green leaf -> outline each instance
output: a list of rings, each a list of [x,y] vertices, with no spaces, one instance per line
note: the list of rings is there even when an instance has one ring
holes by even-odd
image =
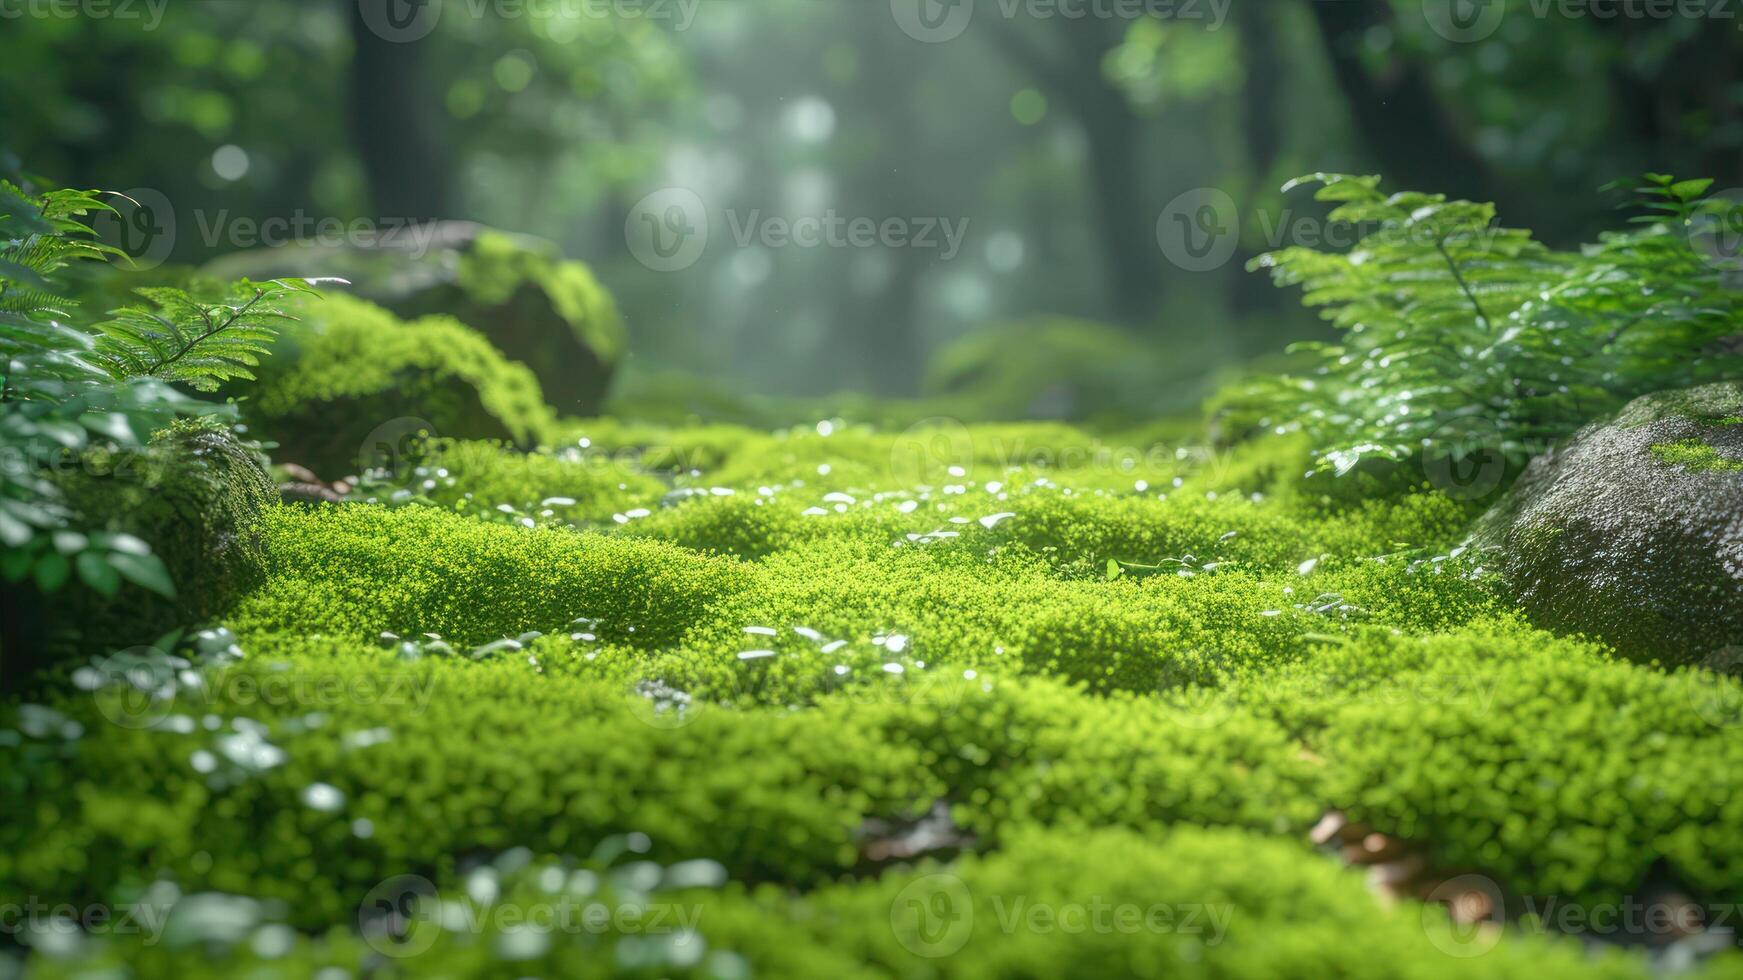
[[[80,578],[86,585],[104,596],[114,596],[121,585],[120,575],[101,551],[87,550],[77,555],[76,564]]]
[[[34,568],[35,583],[42,592],[51,593],[58,591],[67,581],[71,568],[68,558],[59,552],[50,551],[43,554],[37,561]]]
[[[167,598],[174,598],[176,594],[175,586],[166,568],[156,555],[140,555],[127,552],[116,551],[109,554],[109,565],[126,580]]]
[[[1678,181],[1669,187],[1672,194],[1684,201],[1694,200],[1704,195],[1714,182],[1711,178]]]

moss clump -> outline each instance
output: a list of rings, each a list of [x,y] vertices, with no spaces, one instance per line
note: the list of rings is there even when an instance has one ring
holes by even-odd
[[[259,526],[263,516],[276,506],[278,496],[257,450],[241,442],[227,426],[212,420],[181,420],[154,434],[141,455],[96,450],[87,454],[79,467],[54,475],[69,506],[88,528],[129,534],[145,542],[165,566],[176,589],[173,600],[127,583],[111,598],[78,591],[54,599],[40,611],[44,620],[77,631],[72,647],[98,650],[148,644],[173,629],[207,621],[231,608],[239,596],[265,580],[266,548]]]
[[[661,481],[609,453],[570,448],[556,453],[529,453],[496,442],[435,439],[423,446],[418,463],[396,478],[366,482],[362,488],[370,499],[393,503],[414,499],[482,518],[531,525],[552,520],[580,524],[610,524],[624,514],[658,506],[667,489]]]
[[[730,560],[702,556],[664,543],[620,540],[558,528],[533,531],[479,522],[429,508],[388,509],[358,503],[334,508],[282,508],[268,514],[262,529],[271,546],[270,578],[234,611],[232,621],[240,631],[320,633],[366,640],[385,630],[403,634],[436,633],[456,643],[480,644],[529,631],[558,632],[579,616],[604,620],[614,634],[643,647],[675,642],[716,603],[743,589],[748,580],[744,569]]]
[[[1239,831],[1184,828],[1156,839],[1124,831],[1024,832],[1005,853],[891,872],[875,880],[835,884],[803,896],[727,881],[718,866],[705,860],[662,864],[630,852],[610,865],[624,838],[606,839],[587,862],[508,851],[463,876],[380,893],[408,899],[410,928],[396,938],[377,920],[364,938],[336,931],[314,940],[285,935],[282,907],[213,894],[164,901],[165,941],[124,935],[37,960],[37,976],[82,976],[123,963],[142,977],[222,977],[263,971],[312,976],[323,968],[395,976],[489,975],[731,977],[1012,977],[1073,975],[1209,978],[1309,975],[1412,978],[1584,976],[1613,980],[1653,976],[1644,963],[1617,953],[1589,954],[1571,943],[1455,927],[1440,909],[1411,902],[1389,908],[1353,877],[1295,846]],[[1737,967],[1735,956],[1714,961],[1697,979],[1730,976]],[[639,911],[583,919],[579,913],[589,908]],[[223,924],[221,928],[190,929],[196,918]]]
[[[1679,466],[1695,471],[1743,472],[1743,462],[1722,457],[1713,446],[1698,438],[1688,438],[1677,442],[1657,444],[1650,447],[1650,451],[1655,458],[1666,465]]]
[[[1312,660],[1234,684],[1233,700],[1274,716],[1324,760],[1326,802],[1354,818],[1425,847],[1441,867],[1479,870],[1515,894],[1585,905],[1613,905],[1639,893],[1655,870],[1663,870],[1702,902],[1730,902],[1743,875],[1743,852],[1730,829],[1743,815],[1743,751],[1731,733],[1743,704],[1743,684],[1699,670],[1671,674],[1615,660],[1595,644],[1550,637],[1503,621],[1440,637],[1409,639],[1379,633],[1325,646]]]
[[[391,307],[407,316],[448,314],[484,333],[508,357],[531,367],[552,402],[565,414],[591,414],[599,409],[612,376],[627,347],[626,334],[613,298],[584,264],[563,259],[554,247],[536,239],[480,228],[456,255],[453,281],[409,293],[390,302]]]
[[[280,443],[279,457],[333,476],[357,471],[362,463],[376,462],[383,442],[391,454],[407,451],[399,442],[423,430],[434,436],[504,439],[528,446],[540,440],[554,423],[537,381],[528,369],[505,359],[484,337],[453,318],[434,316],[406,322],[370,303],[341,294],[304,304],[304,321],[285,333],[279,351],[259,368],[260,381],[247,412],[264,435]]]

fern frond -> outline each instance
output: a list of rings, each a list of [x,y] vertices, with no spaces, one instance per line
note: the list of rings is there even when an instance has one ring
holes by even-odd
[[[135,291],[151,304],[114,310],[107,321],[97,326],[96,359],[118,380],[146,377],[185,384],[202,391],[213,391],[229,380],[253,380],[252,370],[268,352],[282,324],[295,320],[279,303],[293,292],[313,292],[311,286],[327,280],[273,280],[259,284],[244,280],[233,286],[231,299],[221,303],[202,303],[180,288],[142,288]]]
[[[1318,199],[1337,203],[1331,219],[1358,223],[1365,233],[1347,254],[1293,246],[1259,257],[1249,268],[1269,270],[1278,286],[1301,286],[1304,302],[1345,333],[1342,345],[1327,348],[1311,386],[1264,388],[1272,414],[1296,416],[1320,441],[1318,452],[1326,467],[1344,471],[1366,457],[1463,457],[1477,435],[1516,462],[1541,451],[1591,418],[1641,393],[1736,373],[1743,365],[1721,340],[1743,334],[1743,296],[1727,285],[1725,258],[1703,254],[1692,245],[1697,221],[1734,229],[1737,204],[1704,197],[1712,182],[1649,174],[1632,188],[1651,214],[1628,231],[1610,233],[1578,252],[1555,252],[1534,241],[1527,231],[1499,226],[1493,206],[1410,192],[1385,194],[1374,177],[1316,174],[1288,185],[1319,184]]]

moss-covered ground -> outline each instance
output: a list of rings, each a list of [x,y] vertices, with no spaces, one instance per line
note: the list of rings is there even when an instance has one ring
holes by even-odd
[[[340,505],[271,507],[262,522],[266,578],[178,654],[143,649],[78,670],[7,722],[0,892],[54,906],[16,930],[39,976],[905,976],[1645,976],[1686,965],[1712,976],[1739,974],[1738,953],[1710,954],[1743,893],[1743,690],[1735,678],[1617,658],[1599,642],[1532,629],[1462,542],[1484,502],[1458,501],[1404,478],[1304,479],[1301,446],[1277,437],[1229,452],[1157,446],[1149,432],[1096,436],[1061,425],[923,426],[895,435],[837,422],[773,433],[720,425],[665,428],[598,420],[558,423],[561,448],[527,456],[489,443],[446,442]],[[129,911],[137,927],[54,928],[90,908]]]

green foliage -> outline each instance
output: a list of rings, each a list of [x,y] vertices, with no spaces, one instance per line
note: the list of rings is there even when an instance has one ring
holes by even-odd
[[[78,467],[51,475],[71,511],[83,515],[84,531],[143,542],[166,569],[162,575],[148,566],[133,569],[128,578],[142,588],[123,588],[118,578],[91,583],[99,596],[58,605],[45,612],[62,627],[73,627],[88,640],[85,646],[122,647],[148,643],[167,632],[213,619],[264,578],[263,547],[256,525],[262,513],[278,503],[278,490],[268,477],[257,448],[240,440],[226,424],[212,418],[180,419],[157,431],[141,451],[119,451],[111,447],[91,447],[78,461]],[[121,555],[111,562],[125,568],[138,557]]]
[[[156,289],[147,294],[160,310],[128,309],[88,328],[62,279],[70,264],[118,255],[114,249],[93,240],[85,216],[112,209],[97,192],[57,190],[33,196],[14,184],[0,184],[0,486],[0,541],[7,545],[0,575],[9,584],[28,580],[39,591],[53,594],[74,578],[103,597],[114,596],[125,581],[166,596],[174,591],[167,569],[137,535],[105,527],[101,517],[116,501],[86,500],[83,513],[66,500],[57,473],[85,467],[90,452],[144,454],[147,436],[179,416],[211,414],[220,407],[188,398],[169,385],[174,382],[209,390],[220,380],[246,376],[283,316],[272,304],[283,293],[311,291],[298,281],[238,285],[245,297],[225,304],[202,304],[180,290]]]
[[[255,379],[250,370],[266,356],[281,326],[295,319],[277,303],[290,293],[314,294],[313,286],[334,280],[313,279],[305,281],[277,280],[256,284],[244,280],[231,288],[238,297],[225,303],[204,304],[180,289],[147,286],[136,291],[152,305],[122,308],[97,327],[102,332],[96,344],[96,358],[118,379],[148,376],[189,386],[204,392],[216,392],[225,381]]]
[[[532,526],[539,523],[558,521],[573,524],[609,524],[629,511],[638,512],[658,505],[667,488],[660,480],[613,454],[572,447],[556,452],[524,452],[497,442],[432,439],[421,447],[418,462],[399,477],[386,469],[364,473],[352,496],[368,501],[399,505],[409,503],[432,504],[480,518]]]
[[[431,508],[385,509],[364,504],[334,508],[274,510],[263,518],[271,579],[235,611],[233,622],[243,631],[310,631],[362,640],[386,631],[409,635],[430,631],[458,643],[479,644],[529,631],[560,632],[577,616],[610,622],[611,635],[644,646],[675,642],[709,605],[744,587],[745,573],[736,561],[702,556],[665,543],[622,540],[555,527],[533,531],[478,522]]]
[[[1631,231],[1610,233],[1578,252],[1556,252],[1532,240],[1528,232],[1497,226],[1494,207],[1419,193],[1382,193],[1378,178],[1320,174],[1298,181],[1323,184],[1316,197],[1337,204],[1330,220],[1353,223],[1365,233],[1349,252],[1338,254],[1295,246],[1257,258],[1252,268],[1270,268],[1277,284],[1303,286],[1305,300],[1344,333],[1341,344],[1303,346],[1323,359],[1319,371],[1290,385],[1254,392],[1278,424],[1299,425],[1310,432],[1323,465],[1344,474],[1366,458],[1435,460],[1497,452],[1516,465],[1639,394],[1691,384],[1737,371],[1743,361],[1715,344],[1743,328],[1743,300],[1727,283],[1727,264],[1695,247],[1704,222],[1726,218],[1735,203],[1702,197],[1711,183],[1649,175],[1636,192],[1648,211]]]
[[[1347,809],[1353,818],[1424,845],[1447,868],[1476,868],[1521,894],[1587,904],[1613,903],[1634,892],[1658,861],[1700,900],[1730,902],[1743,875],[1743,855],[1727,830],[1743,815],[1742,752],[1733,736],[1743,692],[1738,680],[1695,670],[1672,673],[1618,662],[1593,645],[1510,628],[1479,627],[1459,634],[1416,641],[1371,635],[1356,643],[1328,644],[1313,662],[1241,684],[1239,700],[1264,706],[1325,760],[1327,803]]]
[[[725,881],[719,865],[701,860],[663,864],[629,850],[635,837],[607,837],[586,860],[540,858],[519,849],[504,852],[415,902],[404,946],[377,932],[374,944],[398,955],[372,959],[361,938],[336,931],[311,941],[284,935],[283,907],[238,896],[157,896],[168,925],[162,943],[123,935],[49,954],[34,964],[41,977],[86,976],[109,966],[142,977],[221,977],[261,970],[306,976],[326,967],[352,972],[368,961],[374,976],[524,976],[731,978],[744,976],[969,977],[1086,975],[1205,978],[1308,975],[1409,978],[1580,976],[1617,979],[1649,976],[1640,963],[1614,953],[1594,956],[1545,938],[1520,936],[1490,948],[1486,935],[1453,926],[1440,911],[1410,903],[1390,909],[1352,877],[1294,846],[1235,830],[1183,828],[1156,839],[1113,828],[1081,833],[1026,831],[1011,850],[942,867],[929,863],[871,880],[834,884],[803,896]],[[596,920],[605,928],[583,928],[581,908],[643,911]],[[519,923],[541,911],[559,925],[544,930]]]

